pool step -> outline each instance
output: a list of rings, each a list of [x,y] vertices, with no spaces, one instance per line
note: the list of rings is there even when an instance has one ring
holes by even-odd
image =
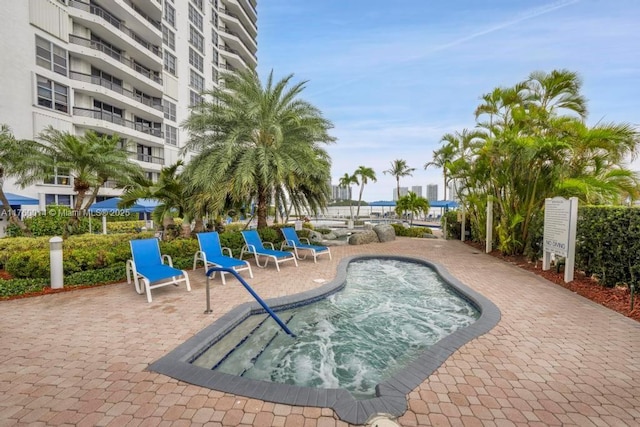
[[[273,320],[268,317],[263,317],[260,322],[247,332],[247,328],[244,328],[246,334],[239,339],[235,339],[236,344],[232,348],[218,349],[216,344],[211,350],[220,355],[216,363],[207,366],[212,369],[217,369],[223,372],[240,376],[244,375],[254,364],[275,338],[282,331]],[[292,315],[284,323],[290,323]]]

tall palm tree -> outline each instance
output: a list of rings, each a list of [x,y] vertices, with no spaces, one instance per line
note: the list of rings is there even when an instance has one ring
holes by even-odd
[[[391,168],[382,172],[385,174],[389,174],[395,177],[397,182],[397,199],[400,200],[400,177],[411,176],[415,169],[416,168],[410,168],[405,160],[401,159],[397,159],[391,162]]]
[[[23,232],[28,234],[27,228],[18,215],[14,215],[9,202],[3,190],[3,185],[6,178],[11,177],[17,178],[17,183],[23,187],[36,182],[39,178],[39,172],[46,161],[46,157],[42,155],[42,147],[38,142],[27,140],[16,140],[10,129],[7,125],[0,125],[0,200],[1,206],[0,215],[4,215],[8,216],[10,222],[17,225]]]
[[[46,172],[51,173],[57,168],[68,171],[73,178],[73,189],[76,194],[74,206],[75,211],[78,212],[88,207],[88,202],[92,202],[93,197],[86,198],[92,191],[96,193],[108,178],[115,177],[122,179],[141,173],[140,167],[132,163],[129,159],[127,151],[119,148],[119,136],[100,136],[92,131],[87,131],[84,136],[79,136],[57,130],[52,127],[49,127],[39,134],[39,139],[46,142],[44,150],[50,160]]]
[[[359,183],[358,179],[356,175],[350,175],[346,173],[339,179],[339,186],[348,189],[349,200],[350,214],[350,219],[353,220],[352,192],[351,184],[355,184],[358,185]]]
[[[327,133],[333,126],[314,105],[299,98],[306,82],[291,85],[293,74],[275,83],[271,71],[264,86],[254,70],[244,70],[233,74],[225,74],[224,86],[204,93],[206,101],[194,107],[184,126],[190,132],[190,138],[183,150],[193,150],[197,153],[186,168],[190,185],[200,193],[209,193],[217,209],[221,209],[228,197],[237,202],[256,200],[258,227],[267,227],[267,210],[277,187],[288,187],[291,191],[289,197],[299,197],[298,189],[321,171],[323,176],[329,176],[330,165],[328,156],[320,144],[332,143],[335,139]],[[324,203],[328,190],[326,185],[307,187],[307,200],[312,199]]]
[[[372,168],[363,166],[359,166],[357,170],[354,172],[354,176],[358,178],[360,182],[360,189],[359,194],[358,205],[356,214],[356,218],[358,218],[361,204],[364,187],[370,179],[373,182],[378,182],[376,177],[375,172]]]

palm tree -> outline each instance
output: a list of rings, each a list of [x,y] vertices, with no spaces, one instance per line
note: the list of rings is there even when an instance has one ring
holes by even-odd
[[[410,226],[414,225],[413,224],[414,215],[421,213],[426,213],[429,209],[429,202],[424,198],[419,196],[415,193],[410,191],[407,195],[402,197],[397,201],[396,206],[396,213],[401,216],[405,212],[411,213]]]
[[[360,186],[358,205],[356,214],[356,218],[358,218],[361,204],[364,187],[368,182],[368,180],[375,182],[377,182],[375,172],[372,168],[363,166],[359,166],[357,170],[355,171],[354,175],[357,179],[359,176]]]
[[[275,83],[271,71],[264,86],[254,70],[244,70],[233,74],[225,74],[224,86],[204,93],[206,101],[194,107],[185,125],[190,134],[190,139],[183,149],[197,152],[187,167],[190,185],[200,193],[208,193],[215,209],[221,209],[228,197],[239,203],[246,203],[256,199],[258,228],[267,227],[267,209],[278,186],[289,189],[289,197],[298,198],[302,192],[296,191],[319,175],[329,177],[330,165],[328,154],[319,144],[335,141],[328,133],[332,125],[315,106],[299,98],[306,82],[290,85],[293,74]],[[326,185],[307,185],[304,203],[312,200],[324,204],[329,190]]]
[[[96,193],[108,178],[117,177],[122,180],[128,180],[131,176],[141,174],[141,168],[130,161],[126,149],[121,149],[119,145],[120,140],[118,136],[100,136],[92,131],[87,131],[84,136],[79,136],[57,130],[52,127],[49,127],[39,134],[39,139],[46,142],[44,150],[50,160],[46,172],[51,173],[56,169],[68,171],[73,178],[73,189],[76,194],[74,206],[74,210],[78,212],[88,207],[88,203],[93,201],[93,197],[86,198],[87,194]]]
[[[397,159],[391,162],[391,168],[382,172],[385,174],[389,174],[395,177],[397,182],[397,199],[400,200],[400,177],[411,176],[415,169],[416,168],[409,168],[405,160],[401,159]]]
[[[7,177],[13,177],[17,178],[17,183],[24,187],[35,182],[39,179],[39,172],[42,168],[43,162],[46,162],[46,157],[42,155],[42,147],[38,142],[27,140],[16,140],[8,125],[0,125],[0,198],[1,208],[0,215],[7,215],[10,222],[17,225],[23,233],[28,233],[27,228],[18,215],[13,214],[10,204],[4,192],[3,187],[4,182]]]
[[[349,200],[350,214],[350,219],[353,220],[352,192],[351,185],[354,184],[358,185],[359,183],[358,179],[356,175],[350,175],[346,173],[339,179],[339,186],[348,189]]]
[[[164,229],[172,225],[174,216],[183,219],[183,229],[182,234],[187,237],[191,231],[190,227],[191,221],[194,217],[195,210],[193,202],[195,198],[188,194],[184,182],[182,175],[178,171],[183,166],[183,162],[179,160],[175,164],[162,168],[157,182],[154,183],[148,180],[144,179],[133,186],[129,187],[122,196],[120,207],[127,208],[131,206],[139,199],[145,198],[154,199],[160,202],[154,210],[152,214],[152,219],[157,223],[162,225]],[[162,237],[168,237],[166,232]]]

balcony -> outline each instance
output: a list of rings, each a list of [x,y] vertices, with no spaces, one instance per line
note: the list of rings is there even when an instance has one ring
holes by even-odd
[[[257,64],[257,57],[254,51],[246,44],[244,39],[237,33],[227,28],[220,29],[220,34],[225,40],[225,44],[232,44],[236,46],[239,46],[242,51],[246,53],[243,58],[247,56],[251,57],[255,67]]]
[[[225,14],[226,13],[234,17],[240,21],[246,27],[248,32],[254,37],[258,36],[257,35],[257,27],[256,25],[257,15],[254,10],[249,11],[248,8],[243,5],[244,1],[232,0],[226,0],[222,3],[224,3],[223,11],[226,10]]]
[[[238,37],[243,40],[247,40],[257,48],[256,38],[257,36],[257,31],[248,31],[252,27],[248,27],[244,21],[239,16],[228,9],[219,9],[219,14],[220,18],[224,21],[224,25],[228,30],[233,31],[242,36]]]
[[[74,107],[73,112],[74,116],[86,117],[93,118],[93,119],[106,121],[117,125],[122,126],[159,138],[163,138],[164,135],[161,129],[149,126],[145,124],[128,120],[107,111]]]
[[[88,39],[71,34],[69,38],[70,43],[89,48],[99,51],[106,55],[127,66],[146,78],[151,80],[156,83],[161,85],[162,83],[161,73],[148,69],[135,61],[129,58],[124,57],[120,52],[114,50],[101,42]]]
[[[164,157],[160,157],[147,154],[139,153],[130,151],[129,154],[129,158],[143,162],[147,163],[151,163],[155,164],[164,165]]]
[[[151,17],[147,15],[147,13],[137,6],[130,1],[132,0],[124,0],[125,5],[126,4],[152,26],[159,30],[161,30],[161,24],[159,20],[156,20]],[[160,12],[161,14],[161,9]]]
[[[162,99],[145,95],[143,94],[136,93],[101,77],[73,71],[69,71],[69,77],[73,80],[80,81],[98,85],[130,98],[156,110],[163,111]]]
[[[122,23],[124,22],[106,10],[99,6],[75,0],[70,0],[69,3],[70,6],[84,11],[101,18],[113,27],[125,34],[147,50],[155,55],[159,58],[162,58],[162,51],[160,47],[152,44]]]
[[[231,63],[234,68],[251,68],[244,60],[239,52],[233,49],[226,46],[219,46],[221,53],[224,57],[227,64]]]

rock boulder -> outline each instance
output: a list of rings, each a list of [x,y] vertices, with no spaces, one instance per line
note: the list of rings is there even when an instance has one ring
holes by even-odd
[[[349,245],[359,245],[377,242],[379,242],[378,236],[375,231],[371,230],[366,230],[361,232],[355,233],[349,237]]]
[[[395,240],[395,230],[391,225],[387,224],[380,224],[373,227],[373,230],[376,234],[380,242],[386,242]]]

